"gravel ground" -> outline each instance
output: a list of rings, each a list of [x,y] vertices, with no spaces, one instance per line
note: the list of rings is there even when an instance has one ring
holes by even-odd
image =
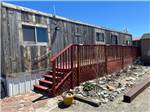
[[[134,84],[138,83],[144,79],[150,77],[150,67],[148,67],[136,65],[128,68],[118,73],[114,73],[113,75],[108,75],[107,77],[103,77],[98,80],[100,82],[96,83],[95,83],[95,79],[89,82],[95,84],[98,86],[100,86],[96,94],[95,91],[90,91],[87,95],[87,91],[86,93],[82,90],[83,86],[82,85],[76,88],[75,89],[77,93],[80,93],[85,94],[83,95],[92,99],[97,99],[99,100],[101,105],[98,107],[94,107],[88,104],[80,102],[75,100],[74,104],[68,107],[62,107],[58,106],[59,101],[60,103],[61,97],[59,96],[54,98],[50,98],[44,97],[42,95],[32,92],[26,93],[28,94],[17,95],[13,97],[3,98],[5,99],[0,100],[1,106],[1,112],[85,112],[135,112],[150,112],[150,87],[148,88],[138,96],[133,101],[132,103],[126,103],[122,102],[123,96]]]
[[[133,87],[133,85],[139,83],[145,79],[150,77],[150,67],[148,67],[136,65],[137,66],[132,66],[127,68],[126,70],[122,71],[119,73],[115,73],[109,77],[109,74],[105,80],[105,77],[99,79],[99,82],[100,80],[102,87],[102,91],[100,88],[99,95],[100,97],[96,98],[100,101],[101,105],[98,107],[94,107],[88,104],[77,101],[74,102],[76,103],[67,108],[63,109],[59,108],[55,108],[52,112],[85,112],[83,111],[88,112],[150,112],[150,87],[145,90],[130,103],[125,103],[121,100],[123,100],[123,96],[129,89]],[[90,96],[90,92],[87,97],[93,99],[95,99],[94,91],[93,93],[92,91]],[[85,95],[83,90],[80,90],[80,94],[81,93]],[[93,81],[89,81],[94,84],[95,83],[94,79]],[[108,88],[107,87],[108,85],[112,85]],[[80,89],[83,87],[81,86],[78,88]],[[106,94],[104,94],[104,91],[106,91]],[[117,93],[116,95],[116,91],[120,91]],[[118,84],[122,86],[119,87]],[[112,101],[112,96],[114,97]]]
[[[122,102],[123,97],[121,96],[117,98],[112,102],[108,102],[107,104],[102,105],[98,107],[94,107],[87,104],[76,101],[75,104],[74,104],[68,108],[64,109],[57,108],[50,112],[150,112],[150,87],[148,88],[137,97],[133,100],[134,101],[130,103],[126,103]]]

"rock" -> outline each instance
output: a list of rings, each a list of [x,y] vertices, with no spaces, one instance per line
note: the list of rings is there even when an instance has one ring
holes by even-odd
[[[138,75],[140,73],[136,72],[133,72],[133,75]]]
[[[121,93],[121,89],[119,88],[116,90],[117,94],[120,94]]]
[[[125,79],[127,80],[125,81],[135,81],[135,78],[131,77],[129,77]]]
[[[107,89],[104,85],[100,85],[99,88],[101,88],[103,90],[107,90]]]
[[[104,104],[106,104],[109,100],[107,98],[105,98],[100,101]]]
[[[118,88],[121,88],[123,86],[122,83],[119,82],[118,84]]]
[[[99,84],[103,84],[102,85],[106,83],[105,81],[101,81],[100,79]]]
[[[125,88],[124,84],[121,88],[117,88],[115,92],[118,94],[122,93],[125,89]]]
[[[109,95],[108,99],[111,101],[113,101],[115,98],[115,96],[113,95]]]
[[[94,84],[96,82],[93,80],[91,80],[87,82]]]
[[[132,87],[134,84],[134,82],[128,82],[125,84],[129,87]]]
[[[89,96],[94,97],[96,96],[96,92],[95,94],[94,90],[90,91],[89,92]]]
[[[118,92],[116,91],[114,92],[113,93],[113,94],[115,98],[118,94]]]
[[[109,91],[115,91],[117,89],[115,87],[108,85],[106,86]]]
[[[109,96],[107,91],[103,91],[100,93],[103,98],[107,98]]]
[[[83,87],[81,86],[77,87],[75,87],[74,90],[75,93],[77,94],[82,92],[83,91]]]

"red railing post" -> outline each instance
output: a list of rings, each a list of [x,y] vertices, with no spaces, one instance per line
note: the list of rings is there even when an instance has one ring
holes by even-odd
[[[107,75],[108,73],[107,66],[108,60],[107,49],[107,45],[104,45],[104,49],[105,57],[105,71]]]
[[[75,46],[71,46],[71,69],[72,73],[71,74],[71,87],[73,90],[73,47]]]
[[[77,84],[79,87],[80,79],[80,47],[81,46],[77,45]]]
[[[121,55],[122,61],[122,70],[124,67],[124,46],[122,46],[122,51]]]
[[[56,79],[55,80],[56,76],[56,61],[55,59],[52,63],[52,65],[53,69],[52,67],[53,75],[53,79],[52,92],[54,96],[56,94],[55,91]]]

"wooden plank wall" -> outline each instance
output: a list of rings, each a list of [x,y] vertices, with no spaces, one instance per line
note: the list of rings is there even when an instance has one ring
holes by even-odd
[[[20,48],[19,42],[18,35],[19,37],[18,32],[18,20],[17,16],[16,16],[18,12],[10,9],[10,10],[7,11],[6,8],[2,8],[2,25],[1,23],[2,31],[2,42],[1,40],[3,48],[2,47],[3,58],[2,56],[4,65],[2,67],[4,66],[3,70],[2,68],[4,74],[15,72],[20,72],[21,70],[21,65]]]
[[[2,73],[10,76],[11,74],[23,72],[30,72],[33,70],[37,70],[45,68],[49,67],[48,66],[48,59],[37,64],[33,64],[35,59],[36,58],[42,56],[48,52],[49,47],[47,47],[51,44],[45,45],[24,45],[23,41],[22,32],[22,26],[21,15],[21,11],[14,10],[12,9],[2,8],[2,22],[1,26],[2,28],[2,39],[1,43],[2,47],[2,55],[1,60],[2,58],[2,64],[1,69],[2,67]],[[47,23],[47,18],[42,17],[42,19],[44,25],[46,21]],[[28,22],[32,22],[34,20],[32,20]]]
[[[52,49],[52,54],[54,54],[58,52],[63,49],[63,48],[71,43],[89,44],[94,44],[94,37],[93,39],[94,34],[94,30],[93,28],[88,26],[80,25],[74,23],[58,20],[56,20],[50,19],[51,35],[52,33],[51,37],[52,41],[51,43]],[[55,27],[58,27],[59,29],[59,31],[58,29],[56,33]]]
[[[51,56],[56,53],[58,52],[71,43],[88,44],[94,44],[95,42],[95,38],[94,36],[96,32],[95,33],[95,28],[90,26],[78,24],[79,23],[74,23],[70,21],[66,21],[54,18],[47,17],[45,16],[40,16],[42,17],[41,21],[42,20],[41,24],[47,26],[48,30],[48,44],[46,45],[40,45],[36,44],[32,45],[25,45],[24,41],[23,40],[22,27],[22,23],[28,21],[22,21],[22,17],[21,15],[22,11],[3,7],[1,10],[2,10],[2,17],[1,15],[2,21],[2,25],[1,23],[2,31],[2,39],[1,43],[2,47],[2,58],[1,56],[2,62],[2,73],[7,74],[17,73],[24,72],[30,72],[33,70],[37,70],[45,68],[47,68],[49,64],[49,60],[47,59],[43,62],[41,62],[35,65],[33,64],[34,59],[38,57],[42,56],[48,52],[50,49],[51,51]],[[106,43],[110,44],[111,40],[110,36],[112,32],[108,30],[104,31],[104,32],[107,38],[106,39]],[[35,18],[35,14],[30,13],[30,17],[28,23],[33,24],[31,25],[36,25]],[[126,35],[122,34],[120,39],[125,39],[124,36]],[[56,26],[58,30],[56,32]],[[123,40],[119,40],[120,43]],[[130,38],[132,37],[127,37]]]

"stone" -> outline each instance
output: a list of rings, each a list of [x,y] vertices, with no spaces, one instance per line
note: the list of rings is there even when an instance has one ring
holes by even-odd
[[[114,86],[108,85],[106,86],[109,91],[115,91],[116,89]]]
[[[107,98],[105,98],[100,101],[104,104],[106,104],[109,100]]]
[[[116,90],[117,94],[120,94],[121,93],[121,89],[119,88]]]
[[[100,93],[103,98],[107,98],[109,96],[107,91],[103,91]]]
[[[118,96],[118,92],[116,91],[114,92],[113,93],[114,97]]]
[[[120,88],[123,86],[122,83],[119,82],[117,87]]]
[[[79,87],[75,87],[74,90],[75,94],[77,94],[81,92],[82,91],[82,87],[80,85]]]
[[[103,90],[107,90],[107,89],[104,85],[100,85],[99,88]]]
[[[130,77],[126,78],[126,81],[133,81],[137,80],[133,77]]]
[[[109,95],[108,99],[111,101],[113,101],[115,98],[115,96],[113,95]]]
[[[106,83],[105,81],[101,81],[100,79],[99,84],[103,84],[102,85]]]
[[[94,97],[96,96],[96,93],[92,90],[93,91],[89,91],[89,96]]]
[[[134,82],[128,82],[125,84],[129,87],[132,87],[134,84]]]
[[[136,72],[133,72],[133,75],[138,75],[140,73]]]

